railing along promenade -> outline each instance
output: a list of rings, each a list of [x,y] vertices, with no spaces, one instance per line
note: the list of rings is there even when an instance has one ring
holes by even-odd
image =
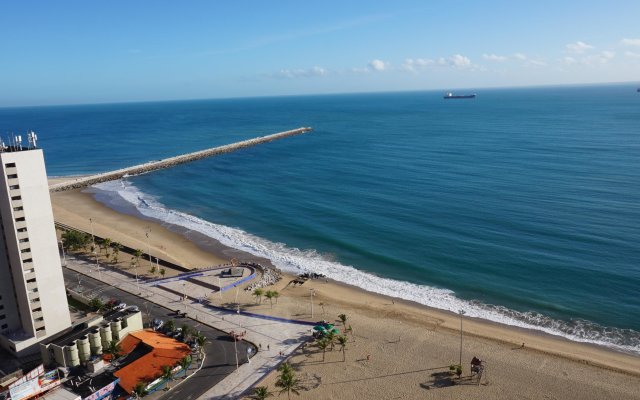
[[[238,142],[221,146],[150,162],[104,173],[82,177],[67,181],[51,185],[49,188],[51,192],[55,192],[80,188],[104,182],[120,179],[126,176],[132,176],[170,167],[217,155],[226,153],[291,136],[302,134],[313,130],[309,127],[301,127],[301,128],[259,137]]]

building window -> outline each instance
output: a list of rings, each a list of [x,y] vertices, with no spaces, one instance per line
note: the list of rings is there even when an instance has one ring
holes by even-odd
[[[11,179],[15,179],[19,176],[16,174],[11,174],[6,176],[8,177],[6,178]]]
[[[41,309],[43,308],[39,307],[32,310],[34,312],[39,312],[43,310]]]
[[[4,305],[0,305],[0,310],[3,310],[4,309]]]
[[[3,330],[8,328],[8,324],[3,324],[0,328],[1,329]]]
[[[0,315],[0,320],[2,320],[6,319],[6,315]]]
[[[21,200],[21,196],[19,195],[15,196],[13,196],[12,195],[11,200],[17,201],[15,200]]]
[[[42,317],[38,317],[40,318],[37,318],[33,321],[38,322],[42,321],[45,319]]]
[[[9,186],[10,191],[11,190],[15,190],[20,188],[20,186],[18,185],[13,185]]]
[[[25,221],[25,217],[18,217],[20,218],[16,218],[15,221],[17,222],[21,222]]]
[[[34,283],[36,282],[36,278],[32,278],[32,279],[27,280],[27,283]]]
[[[25,232],[28,230],[26,229],[28,228],[25,227],[17,229],[17,232]]]
[[[32,300],[31,299],[31,303],[35,303],[40,302],[40,298],[36,298]]]
[[[23,260],[23,263],[31,263],[33,261],[32,258],[28,258],[28,259]],[[33,272],[33,268],[32,270],[29,270]]]
[[[7,168],[16,167],[16,164],[14,163],[6,163],[5,166]]]
[[[45,330],[45,327],[44,326],[36,329],[36,332],[40,332]]]
[[[16,206],[18,207],[14,207],[13,210],[16,211],[22,211],[23,209],[23,207],[21,206]]]
[[[21,253],[27,253],[31,251],[30,248],[25,248],[27,249],[23,249],[22,248]]]
[[[27,238],[22,238],[24,239],[20,239],[19,242],[21,243],[25,243],[29,242],[29,239]]]

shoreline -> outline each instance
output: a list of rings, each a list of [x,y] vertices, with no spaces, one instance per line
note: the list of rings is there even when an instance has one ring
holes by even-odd
[[[93,214],[93,226],[97,234],[146,250],[145,229],[151,228],[150,243],[151,252],[187,268],[226,263],[231,257],[267,264],[264,259],[228,247],[211,238],[204,235],[137,215],[129,215],[113,210],[94,199],[93,194],[76,191],[52,193],[55,220],[88,231],[91,227],[88,219]],[[331,280],[310,281],[299,287],[293,288],[285,286],[293,276],[284,272],[284,279],[274,286],[284,295],[292,300],[289,304],[283,297],[277,307],[251,311],[299,317],[301,313],[306,313],[310,298],[308,289],[313,287],[316,294],[313,300],[318,308],[323,303],[323,315],[326,308],[351,315],[360,332],[362,323],[370,333],[378,327],[368,325],[383,320],[387,323],[403,326],[408,331],[416,331],[415,335],[444,335],[442,340],[457,342],[460,330],[460,315],[433,308],[411,301],[373,293],[352,285]],[[526,354],[532,357],[541,357],[546,360],[560,358],[572,365],[592,366],[598,370],[635,378],[640,378],[640,357],[595,344],[577,342],[540,331],[502,324],[477,318],[463,317],[465,343],[476,342],[478,347],[497,346],[507,350],[516,350],[525,342]],[[243,293],[240,299],[248,304],[253,303],[251,293]],[[425,340],[420,337],[408,338],[402,340]],[[263,379],[270,383],[271,376]]]

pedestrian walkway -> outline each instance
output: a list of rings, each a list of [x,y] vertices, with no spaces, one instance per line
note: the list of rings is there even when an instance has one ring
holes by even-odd
[[[114,270],[101,268],[96,271],[96,265],[79,259],[67,256],[67,268],[136,295],[147,301],[163,306],[171,310],[184,307],[190,318],[225,332],[245,332],[244,339],[262,348],[250,360],[204,394],[200,399],[236,399],[288,356],[309,337],[309,325],[294,323],[281,320],[266,319],[227,310],[213,309],[197,302],[184,303],[175,296],[159,287],[144,285],[132,277]],[[240,355],[243,361],[247,360],[248,355]]]

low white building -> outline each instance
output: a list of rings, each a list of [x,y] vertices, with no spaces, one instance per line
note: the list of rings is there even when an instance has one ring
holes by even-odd
[[[56,364],[65,367],[74,367],[80,365],[88,365],[92,359],[102,354],[112,341],[120,342],[127,334],[143,329],[143,324],[141,311],[112,311],[89,322],[78,326],[68,333],[48,343],[40,343],[40,350],[44,365]]]

